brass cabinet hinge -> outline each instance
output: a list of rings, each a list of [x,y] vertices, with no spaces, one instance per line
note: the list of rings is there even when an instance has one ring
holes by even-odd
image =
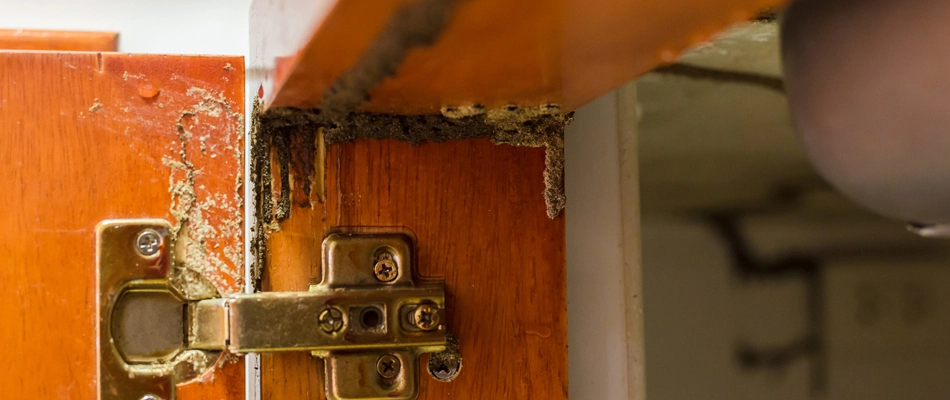
[[[99,224],[97,261],[99,337],[99,399],[173,399],[175,384],[195,378],[214,366],[224,353],[307,351],[325,360],[326,390],[328,399],[414,399],[418,396],[419,354],[442,351],[446,346],[445,289],[441,283],[417,282],[412,272],[412,239],[402,234],[328,235],[323,243],[322,281],[307,292],[232,294],[221,297],[179,287],[190,279],[176,279],[176,266],[171,249],[170,224],[161,220],[112,220]]]

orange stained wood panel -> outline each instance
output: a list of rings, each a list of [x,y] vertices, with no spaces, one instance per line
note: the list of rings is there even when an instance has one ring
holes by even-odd
[[[0,164],[0,186],[5,190],[0,200],[0,258],[4,262],[0,275],[0,399],[94,399],[96,395],[96,225],[105,219],[153,217],[165,219],[205,244],[195,248],[204,266],[192,266],[224,293],[237,292],[242,284],[243,202],[242,193],[244,81],[243,60],[239,57],[219,57],[37,52],[0,52]],[[180,399],[238,399],[243,397],[243,363],[222,359],[219,371],[185,387]]]
[[[402,114],[438,114],[441,107],[483,104],[491,108],[512,104],[523,106],[559,103],[564,111],[571,111],[663,63],[673,62],[684,49],[705,42],[724,27],[750,19],[765,9],[782,5],[786,0],[357,0],[318,2],[301,0],[253,0],[251,14],[252,65],[262,71],[260,91],[267,107],[294,107],[313,108],[325,100],[324,93],[348,71],[363,78],[389,68],[394,73],[363,88],[350,81],[340,87],[365,91],[368,98],[357,107],[365,111]],[[438,21],[440,13],[410,21],[409,15],[427,7],[433,9],[452,4],[443,28],[434,29],[430,44],[417,45],[406,52],[393,51],[400,41],[391,39],[403,34],[407,37],[425,36],[424,22]]]
[[[420,399],[563,399],[567,397],[567,347],[564,214],[549,220],[542,195],[545,149],[492,144],[488,138],[422,144],[416,147],[396,140],[362,140],[328,146],[326,158],[326,203],[319,203],[314,192],[308,201],[293,201],[290,215],[269,238],[264,290],[299,291],[320,280],[321,244],[325,231],[340,227],[367,227],[410,232],[416,237],[416,268],[419,275],[445,280],[450,331],[459,338],[463,367],[458,377],[450,383],[439,383],[429,376],[422,364]],[[262,392],[265,399],[324,399],[322,362],[305,354],[273,354],[262,357]],[[324,176],[298,176],[292,167],[289,180],[295,184]]]
[[[113,52],[118,50],[118,32],[68,31],[44,30],[8,30],[0,29],[0,50],[36,50],[69,51]]]

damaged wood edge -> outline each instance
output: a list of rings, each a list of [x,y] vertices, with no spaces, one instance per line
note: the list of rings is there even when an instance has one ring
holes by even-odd
[[[314,139],[314,145],[316,152],[314,155],[314,173],[311,180],[316,194],[316,199],[318,203],[325,203],[326,201],[326,144],[324,128],[320,127],[317,131],[317,135]],[[313,207],[312,202],[310,207]]]
[[[266,246],[269,235],[280,230],[280,222],[290,216],[292,207],[313,208],[313,202],[325,202],[325,168],[326,146],[362,139],[392,139],[404,141],[416,146],[426,143],[489,137],[493,143],[522,147],[545,147],[545,169],[542,177],[545,187],[542,196],[546,205],[546,215],[555,219],[565,207],[564,180],[564,129],[573,119],[573,113],[561,113],[558,105],[531,107],[510,106],[489,110],[480,105],[444,108],[439,115],[393,115],[352,112],[343,117],[316,109],[278,108],[262,112],[260,100],[255,98],[251,124],[251,180],[254,184],[254,198],[255,222],[252,230],[251,249],[254,262],[251,268],[251,278],[258,289],[266,263]]]
[[[564,162],[564,128],[573,120],[573,113],[562,114],[558,105],[546,105],[535,107],[508,106],[486,111],[482,105],[471,106],[443,108],[441,115],[391,115],[354,112],[341,119],[334,115],[315,109],[278,108],[255,114],[256,124],[253,155],[259,167],[266,168],[263,157],[271,152],[270,146],[281,146],[284,150],[278,149],[281,169],[294,168],[286,159],[291,157],[299,165],[299,160],[316,159],[313,155],[294,155],[302,146],[290,146],[290,142],[306,143],[306,140],[288,139],[289,135],[323,134],[325,146],[360,139],[393,139],[406,141],[415,146],[425,143],[488,137],[496,144],[530,147],[546,147],[545,192],[543,193],[549,217],[555,218],[565,206],[563,174]],[[279,179],[282,185],[280,200],[261,203],[262,221],[270,222],[282,219],[289,211],[283,186],[290,184],[290,179],[281,171]],[[268,193],[273,182],[264,178],[258,186],[258,193]],[[314,176],[314,169],[304,167],[302,176]]]
[[[250,275],[246,278],[251,279],[254,291],[259,291],[262,273],[266,264],[266,244],[270,233],[280,229],[274,216],[274,204],[272,192],[271,153],[271,133],[262,131],[261,122],[261,113],[262,105],[259,97],[255,97],[252,106],[250,136],[251,172],[249,179],[253,185],[253,197],[254,223],[251,229],[252,237],[248,239],[250,243],[250,250],[253,262],[250,268]]]
[[[387,23],[356,62],[324,90],[320,103],[314,106],[328,114],[341,118],[364,102],[369,99],[369,91],[380,82],[396,73],[409,52],[416,47],[432,45],[446,28],[456,6],[462,0],[417,0],[403,5],[392,14]]]
[[[290,124],[276,124],[262,122],[262,104],[259,98],[254,98],[251,116],[251,175],[250,180],[254,186],[252,204],[255,215],[250,244],[253,261],[250,270],[255,289],[260,290],[260,283],[266,263],[266,245],[270,234],[281,230],[279,223],[290,216],[292,205],[305,208],[314,208],[315,203],[324,203],[326,198],[325,169],[326,145],[323,126],[305,120]]]
[[[209,246],[216,236],[229,238],[243,233],[243,218],[240,212],[243,201],[243,177],[241,172],[237,173],[234,185],[233,204],[228,204],[226,197],[218,199],[213,198],[199,199],[195,190],[196,178],[201,172],[192,162],[189,156],[189,143],[196,137],[185,127],[184,120],[202,115],[216,118],[223,114],[235,123],[234,129],[236,133],[235,143],[241,143],[244,133],[244,115],[235,111],[223,96],[213,97],[207,90],[193,87],[185,94],[199,98],[199,102],[192,107],[181,112],[176,121],[176,128],[179,141],[178,157],[165,156],[161,162],[172,170],[169,176],[169,192],[171,196],[170,214],[177,220],[169,232],[176,253],[169,277],[170,282],[186,299],[191,300],[213,297],[229,286],[219,277],[230,269],[222,259],[213,254]],[[244,263],[242,249],[227,244],[223,250],[224,257],[237,269],[229,274],[239,285],[243,279],[239,270]],[[213,208],[224,208],[232,217],[224,221],[215,229],[204,217],[204,211]],[[234,146],[234,157],[238,164],[243,163],[243,153],[239,146]],[[199,151],[205,152],[203,138],[196,138],[200,142]]]

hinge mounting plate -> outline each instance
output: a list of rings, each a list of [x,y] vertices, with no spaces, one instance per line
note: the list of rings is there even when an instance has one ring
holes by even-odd
[[[446,345],[444,285],[434,282],[419,282],[412,272],[412,240],[403,234],[328,234],[323,244],[322,281],[307,292],[235,294],[205,299],[184,299],[168,280],[170,260],[169,223],[159,220],[107,221],[99,226],[100,399],[125,398],[174,399],[174,385],[191,378],[212,367],[222,353],[306,351],[324,359],[327,399],[413,399],[418,396],[419,354],[442,351]],[[155,315],[150,331],[142,333],[140,323],[121,315]],[[174,368],[180,357],[192,361],[199,354],[205,362],[189,364],[198,368]],[[140,238],[146,232],[158,233],[158,250],[148,255],[155,243]]]

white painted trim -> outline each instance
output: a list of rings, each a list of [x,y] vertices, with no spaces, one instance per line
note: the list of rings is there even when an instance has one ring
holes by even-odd
[[[643,375],[643,328],[640,275],[639,195],[638,186],[636,128],[637,124],[635,86],[629,84],[621,89],[600,98],[578,110],[573,124],[568,127],[565,138],[566,186],[568,205],[566,210],[569,367],[569,397],[576,399],[643,399],[645,393]]]
[[[634,82],[617,89],[617,106],[620,160],[621,212],[624,281],[625,285],[624,289],[626,312],[628,399],[646,399],[645,381],[644,324],[642,290],[642,250],[641,239],[638,140],[637,130],[639,121],[636,88]]]

